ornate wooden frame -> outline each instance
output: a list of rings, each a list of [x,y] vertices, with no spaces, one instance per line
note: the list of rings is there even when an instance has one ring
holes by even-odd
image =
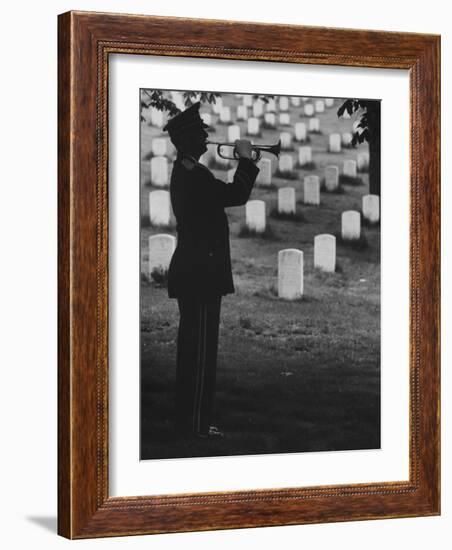
[[[81,12],[69,12],[59,16],[58,193],[59,222],[58,273],[59,310],[58,331],[58,424],[58,533],[68,538],[79,538],[385,518],[436,515],[440,512],[439,300],[440,266],[440,37],[434,35],[174,18]],[[110,497],[108,493],[108,245],[107,114],[108,62],[110,53],[180,56],[406,69],[410,72],[411,177],[410,200],[410,481],[214,493],[132,497]]]

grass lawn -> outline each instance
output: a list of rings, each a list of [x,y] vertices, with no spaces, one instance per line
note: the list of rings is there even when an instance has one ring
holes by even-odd
[[[265,200],[268,215],[277,205],[277,187],[295,186],[298,201],[297,210],[302,216],[297,220],[266,218],[273,234],[271,238],[238,237],[245,215],[245,207],[228,209],[231,233],[231,249],[236,294],[224,297],[222,305],[218,362],[215,423],[225,432],[225,438],[217,440],[183,439],[175,433],[172,422],[175,379],[176,338],[178,321],[177,301],[168,299],[166,289],[157,287],[146,281],[148,235],[164,232],[175,234],[174,229],[160,230],[143,223],[141,233],[142,254],[141,353],[141,458],[206,456],[379,448],[380,444],[380,227],[372,226],[362,228],[368,246],[356,249],[337,241],[337,273],[327,274],[313,268],[313,237],[320,233],[340,234],[341,211],[353,209],[361,210],[361,197],[368,192],[368,174],[361,174],[363,185],[344,185],[344,194],[321,193],[321,206],[303,206],[303,175],[315,173],[323,178],[325,165],[336,164],[342,171],[342,160],[356,158],[357,150],[347,149],[340,154],[327,153],[329,133],[350,131],[353,120],[338,120],[335,114],[340,102],[336,106],[319,115],[322,134],[310,134],[315,170],[296,169],[298,176],[295,180],[273,179],[274,189],[254,188],[251,198]],[[278,300],[274,292],[277,281],[277,253],[284,248],[297,248],[304,251],[304,296],[298,302]],[[142,138],[142,220],[148,216],[149,161],[144,158],[150,149],[150,138],[160,136],[160,130],[143,125]],[[264,128],[261,143],[272,143],[278,139],[279,131]],[[226,139],[225,126],[217,126],[214,139]],[[299,109],[292,107],[290,113],[293,124],[300,120]],[[225,95],[225,104],[237,105],[239,99]],[[225,177],[227,172],[216,170],[218,177]],[[278,164],[272,158],[274,173]]]

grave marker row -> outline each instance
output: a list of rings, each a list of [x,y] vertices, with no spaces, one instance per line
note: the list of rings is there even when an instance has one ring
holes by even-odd
[[[284,249],[278,252],[278,297],[282,299],[291,300],[299,299],[303,296],[304,286],[304,259],[303,250],[293,249]],[[335,272],[336,266],[336,239],[333,235],[327,234],[319,234],[314,239],[314,267],[327,272]]]

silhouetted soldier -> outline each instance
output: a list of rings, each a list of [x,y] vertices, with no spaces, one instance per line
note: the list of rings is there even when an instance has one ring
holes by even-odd
[[[177,224],[177,246],[171,261],[168,278],[168,292],[170,298],[177,298],[180,315],[177,348],[176,394],[176,426],[181,432],[193,434],[200,437],[221,437],[222,433],[211,424],[214,399],[221,297],[234,291],[231,267],[228,221],[224,208],[246,204],[249,197],[259,170],[252,159],[252,148],[249,140],[236,140],[236,151],[240,157],[232,183],[226,183],[216,178],[210,170],[197,161],[206,150],[207,126],[199,115],[199,101],[170,120],[165,127],[178,153],[174,163],[170,186],[171,201]]]

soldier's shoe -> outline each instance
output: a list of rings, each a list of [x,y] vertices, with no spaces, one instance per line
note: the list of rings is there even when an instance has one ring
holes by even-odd
[[[200,438],[207,439],[220,438],[224,437],[224,434],[215,426],[210,426],[207,432],[208,433],[203,432],[199,432],[195,433],[195,436]]]

